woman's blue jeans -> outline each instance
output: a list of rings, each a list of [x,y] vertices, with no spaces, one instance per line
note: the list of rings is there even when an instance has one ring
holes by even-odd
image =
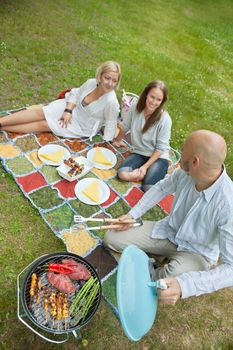
[[[159,181],[164,178],[167,172],[169,164],[169,161],[166,159],[158,158],[147,170],[147,172],[142,182],[142,188],[145,193],[152,186]],[[122,172],[130,172],[140,167],[147,162],[150,157],[142,155],[135,153],[133,153],[123,161],[118,170],[118,175]]]

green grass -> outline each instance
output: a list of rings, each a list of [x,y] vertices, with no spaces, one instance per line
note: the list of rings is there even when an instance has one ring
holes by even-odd
[[[179,149],[186,135],[199,128],[207,128],[221,133],[228,143],[227,171],[233,179],[233,142],[232,138],[233,84],[233,29],[232,25],[233,11],[233,4],[231,0],[192,0],[160,0],[136,1],[111,0],[105,1],[83,0],[53,0],[18,1],[9,0],[1,2],[0,11],[1,26],[0,37],[0,110],[16,108],[28,104],[52,101],[61,90],[79,85],[94,74],[96,67],[106,59],[114,59],[121,63],[123,75],[121,86],[130,91],[140,93],[146,83],[153,79],[160,79],[165,81],[169,88],[169,101],[167,107],[173,120],[172,146]],[[224,350],[233,348],[232,317],[233,289],[226,289],[213,294],[181,301],[175,306],[159,307],[156,321],[150,332],[139,343],[130,343],[123,334],[121,327],[110,309],[103,300],[100,309],[93,320],[82,330],[83,335],[88,341],[87,349],[144,349],[205,349]],[[79,349],[85,347],[72,338],[64,345],[59,346],[51,345],[42,340],[17,321],[16,312],[16,275],[36,257],[49,252],[66,250],[62,243],[51,231],[23,196],[11,177],[0,167],[0,218],[1,268],[1,323],[0,334],[1,348],[9,350],[26,349]]]

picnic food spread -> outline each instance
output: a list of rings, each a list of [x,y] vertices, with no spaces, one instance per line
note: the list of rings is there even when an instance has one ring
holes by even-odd
[[[91,184],[86,187],[82,192],[85,195],[94,202],[97,203],[99,203],[100,199],[99,188],[98,180],[94,180]]]
[[[40,157],[44,158],[44,159],[58,163],[61,162],[64,156],[65,152],[65,150],[59,150],[54,152],[41,154],[40,153]]]
[[[112,164],[99,147],[96,147],[96,150],[92,159],[93,161],[94,162],[99,163],[105,165],[112,165]]]

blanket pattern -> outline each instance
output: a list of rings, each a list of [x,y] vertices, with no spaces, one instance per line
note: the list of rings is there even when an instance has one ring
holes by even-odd
[[[104,230],[94,231],[84,228],[76,232],[71,229],[74,224],[73,219],[74,215],[115,218],[128,212],[130,208],[144,195],[140,188],[140,183],[123,182],[116,177],[116,172],[122,160],[130,154],[132,149],[128,142],[126,148],[115,148],[110,142],[104,142],[101,135],[96,135],[92,141],[81,139],[63,139],[50,133],[30,134],[19,134],[0,131],[0,156],[3,166],[13,177],[21,190],[38,212],[57,237],[63,240],[67,251],[82,256],[95,266],[101,279],[104,297],[118,316],[116,296],[116,279],[117,261],[114,255],[107,249],[103,245]],[[77,180],[70,182],[60,177],[55,167],[46,165],[40,161],[37,155],[39,148],[48,144],[56,144],[66,147],[72,155],[80,155],[85,156],[90,149],[97,146],[109,148],[117,157],[117,164],[111,170],[101,170],[94,168],[82,178],[95,177],[104,181],[110,187],[110,196],[106,202],[100,205],[90,206],[79,201],[76,196],[74,190]],[[142,219],[149,220],[155,220],[163,218],[170,210],[173,198],[172,196],[168,196],[156,206],[144,215]],[[0,116],[13,113],[15,111],[2,111]],[[89,227],[96,224],[88,222]]]

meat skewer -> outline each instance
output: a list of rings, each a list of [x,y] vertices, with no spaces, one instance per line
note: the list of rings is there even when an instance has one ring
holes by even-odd
[[[53,319],[53,326],[54,324],[54,319],[57,314],[56,296],[56,292],[57,291],[53,290],[52,291],[49,298],[50,303],[51,307],[50,313]]]
[[[56,317],[57,315],[58,327],[58,331],[60,327],[60,322],[62,318],[62,310],[63,304],[62,306],[63,302],[63,297],[61,292],[58,293],[57,302],[57,313]]]
[[[46,323],[47,321],[48,312],[49,306],[48,292],[48,288],[46,287],[44,287],[44,308],[46,315]]]
[[[32,305],[32,300],[35,294],[36,288],[37,277],[36,273],[33,273],[31,279],[30,294],[30,309]]]
[[[63,319],[64,317],[65,325],[65,330],[67,327],[67,319],[69,316],[69,305],[68,296],[66,293],[63,297],[63,301],[62,314]]]
[[[40,300],[41,285],[41,278],[40,277],[38,278],[37,287],[36,302],[36,304],[39,304]]]

